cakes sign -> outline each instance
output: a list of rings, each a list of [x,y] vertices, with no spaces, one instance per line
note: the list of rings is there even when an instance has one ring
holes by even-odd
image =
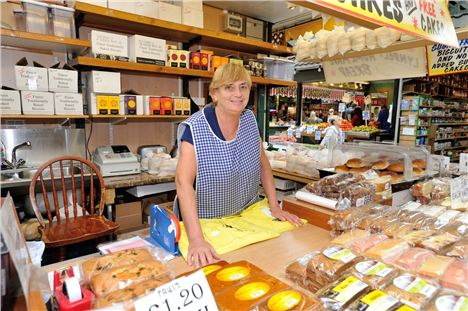
[[[445,45],[439,44],[432,45],[427,47],[427,54],[428,72],[429,76],[433,76],[450,74],[464,72],[468,72],[468,39],[459,40],[460,48],[453,48]]]
[[[443,0],[410,0],[400,1],[378,0],[307,0],[316,6],[323,7],[344,14],[379,25],[386,26],[435,42],[455,47],[458,47],[458,40],[447,5],[447,1]]]

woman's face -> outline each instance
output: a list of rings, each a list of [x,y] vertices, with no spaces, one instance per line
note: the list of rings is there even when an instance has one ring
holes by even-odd
[[[213,99],[219,107],[227,111],[233,112],[240,113],[244,110],[248,102],[250,90],[248,85],[246,81],[235,81],[224,85],[214,90],[212,97]]]

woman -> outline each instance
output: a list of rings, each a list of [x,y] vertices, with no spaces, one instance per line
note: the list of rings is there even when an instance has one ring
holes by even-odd
[[[342,132],[340,128],[341,121],[340,117],[336,116],[330,116],[328,120],[329,126],[329,127],[325,129],[324,134],[325,132],[325,135],[320,144],[320,148],[324,148],[329,149],[340,143],[341,139],[341,134]]]
[[[317,117],[315,112],[313,111],[310,112],[310,117],[305,120],[305,123],[308,124],[315,124],[322,123],[323,121],[323,120]]]
[[[209,88],[213,103],[184,121],[179,128],[180,145],[180,156],[176,172],[176,186],[179,205],[189,241],[187,263],[198,268],[220,259],[215,250],[204,238],[199,218],[219,218],[238,214],[257,200],[260,180],[267,194],[271,215],[282,221],[288,221],[295,225],[302,225],[298,217],[280,209],[278,205],[271,167],[263,149],[255,117],[251,111],[245,109],[248,102],[251,85],[250,75],[241,65],[227,64],[216,70]]]
[[[352,117],[351,121],[353,126],[360,126],[364,124],[362,111],[361,107],[357,106],[354,111],[353,117]]]

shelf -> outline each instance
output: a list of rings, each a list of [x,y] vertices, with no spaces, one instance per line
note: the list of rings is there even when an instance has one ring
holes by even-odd
[[[424,96],[435,97],[443,97],[449,99],[462,100],[466,100],[466,98],[461,97],[445,96],[447,95],[434,94],[424,93],[413,91],[404,91],[403,90],[402,95],[415,94]]]
[[[91,57],[80,56],[72,61],[72,65],[80,67],[93,67],[117,69],[125,71],[142,72],[158,74],[181,76],[188,76],[204,78],[213,78],[213,72],[209,71],[182,68],[147,64],[100,59]],[[252,76],[252,83],[279,86],[295,86],[298,84],[294,81],[288,81]]]
[[[466,140],[462,138],[468,138],[468,135],[465,136],[461,136],[446,138],[435,139],[434,141],[441,141],[448,140],[461,139]]]
[[[362,51],[354,51],[346,52],[344,55],[338,54],[332,57],[324,57],[321,59],[307,59],[303,62],[311,62],[318,63],[324,61],[328,61],[344,59],[371,55],[403,50],[435,44],[434,42],[428,40],[422,39],[414,39],[416,40],[404,41],[399,41],[385,48],[366,49]],[[456,32],[459,40],[468,38],[468,27],[456,30]],[[307,7],[312,1],[292,1],[301,3],[299,5]]]
[[[437,81],[433,81],[417,78],[412,78],[411,80],[417,81],[425,83],[431,83],[438,84],[442,86],[453,88],[464,90],[468,90],[468,88],[462,87],[454,86],[447,84],[442,83]]]
[[[460,146],[454,147],[445,148],[434,150],[436,152],[444,151],[445,150],[449,150],[464,149],[468,150],[468,145],[464,146]]]
[[[468,119],[468,116],[460,117],[462,116],[430,116],[420,115],[417,117],[422,118],[446,118],[463,119]]]
[[[64,37],[60,37],[35,33],[16,31],[3,28],[0,28],[1,46],[7,46],[27,49],[40,50],[59,52],[70,52],[78,54],[86,49],[91,47],[91,42],[83,40],[75,39]]]
[[[431,125],[444,126],[448,126],[455,125],[453,126],[464,125],[468,125],[468,122],[456,122],[452,123],[432,123]]]
[[[190,42],[199,45],[203,45],[214,47],[255,54],[260,53],[287,54],[292,54],[292,49],[288,47],[226,33],[209,30],[147,17],[80,2],[76,2],[75,7],[76,13],[82,21],[82,25],[92,27],[114,31],[124,32],[132,34],[141,34],[173,41]]]
[[[90,117],[87,115],[7,115],[3,115],[2,113],[1,118],[4,119],[86,119]]]
[[[191,116],[168,115],[90,115],[91,120],[92,119],[157,119],[170,121],[171,120],[182,120],[186,119]]]

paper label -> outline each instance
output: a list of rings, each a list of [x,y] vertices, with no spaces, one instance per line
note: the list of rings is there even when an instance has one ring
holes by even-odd
[[[468,224],[468,212],[466,212],[462,214],[456,219],[459,221],[465,223],[463,224]]]
[[[436,291],[436,287],[430,285],[422,279],[415,277],[411,275],[405,274],[405,275],[395,278],[393,282],[394,285],[410,293],[421,294],[427,297],[431,297]]]
[[[316,254],[308,254],[302,257],[297,260],[299,264],[303,265],[301,266],[306,266],[308,263]]]
[[[296,129],[295,134],[296,138],[301,138],[301,131],[298,129]]]
[[[321,138],[321,132],[322,131],[318,130],[316,131],[315,132],[315,140],[320,140]]]
[[[307,126],[306,129],[306,133],[308,134],[312,134],[313,132],[313,127],[311,126]]]
[[[468,174],[468,153],[461,153],[460,155],[459,168],[460,174]]]
[[[364,112],[363,110],[363,120],[370,120],[370,111],[365,110]]]
[[[379,290],[374,290],[362,298],[359,305],[358,310],[363,311],[386,311],[398,304],[398,300],[390,296]]]
[[[438,311],[444,311],[448,310],[453,311],[461,311],[468,310],[468,297],[462,297],[451,295],[445,295],[438,297],[435,302],[435,305]]]
[[[359,263],[355,265],[356,270],[365,275],[375,275],[380,277],[384,277],[390,273],[393,269],[388,267],[383,263],[376,261],[371,260],[369,261],[364,261]]]
[[[416,121],[415,115],[409,115],[409,123],[407,124],[415,126],[414,125],[416,124],[415,119]]]
[[[416,202],[409,202],[404,206],[403,210],[412,211],[416,211],[421,205],[420,203]]]
[[[330,247],[323,251],[323,254],[327,257],[334,260],[338,260],[344,263],[348,263],[356,257],[352,252],[351,250],[337,246],[335,247]]]
[[[338,295],[334,298],[335,300],[340,302],[345,303],[351,299],[357,294],[364,289],[368,287],[368,285],[357,279],[353,277],[348,277],[343,281],[331,290],[338,293]]]
[[[451,192],[451,205],[453,209],[457,209],[462,207],[463,205],[463,194],[464,190],[463,188],[464,180],[464,176],[456,178],[450,180]]]
[[[287,132],[287,136],[288,138],[292,138],[293,136],[293,130],[292,129],[288,129]]]

